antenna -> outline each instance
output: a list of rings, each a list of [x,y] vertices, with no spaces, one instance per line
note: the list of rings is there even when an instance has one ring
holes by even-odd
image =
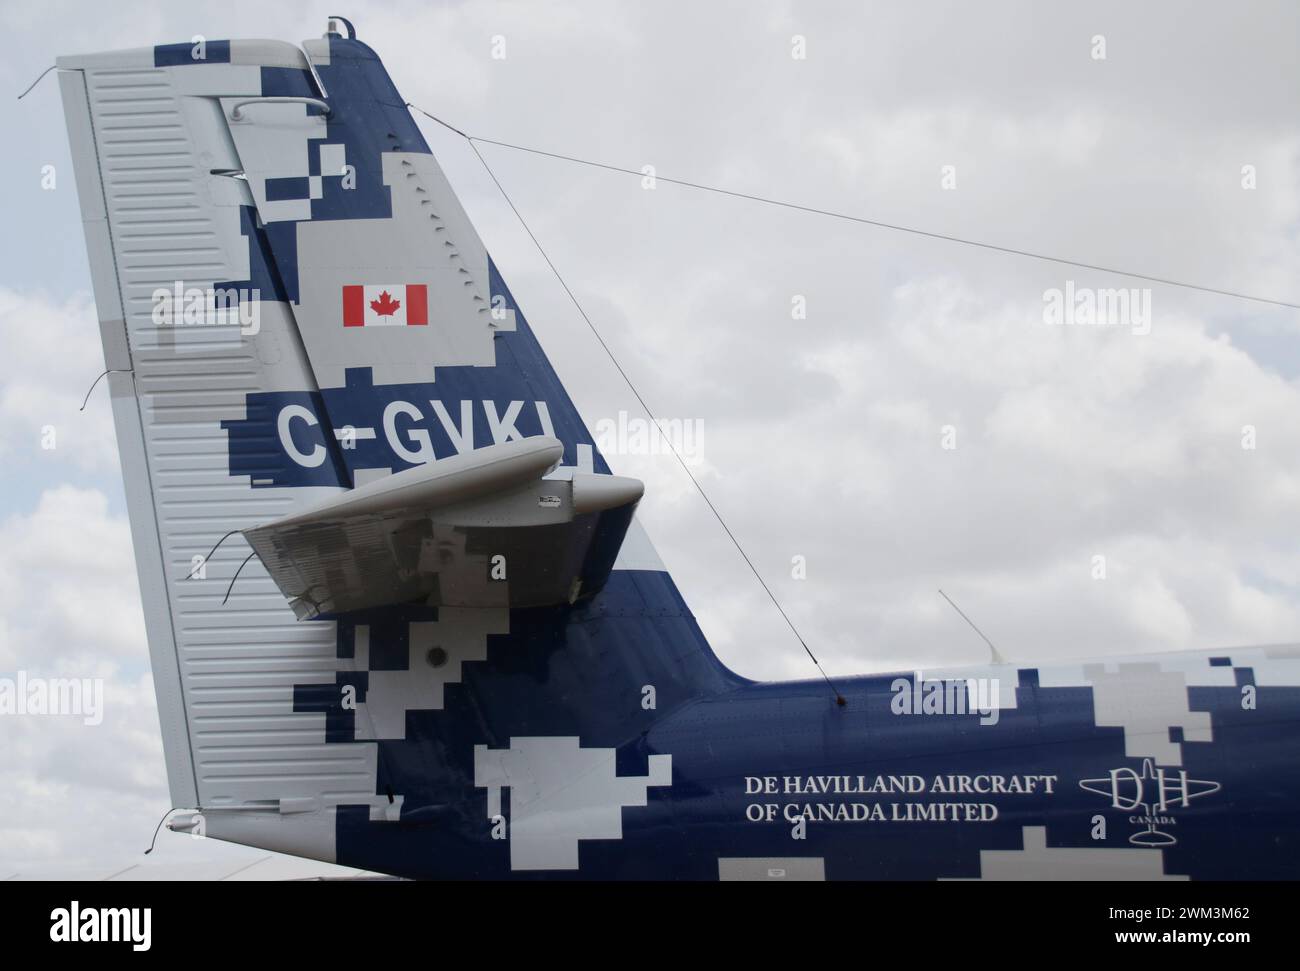
[[[955,603],[941,588],[938,592],[982,639],[986,642],[990,650],[993,663],[998,664],[1003,664],[1007,663],[991,641]]]

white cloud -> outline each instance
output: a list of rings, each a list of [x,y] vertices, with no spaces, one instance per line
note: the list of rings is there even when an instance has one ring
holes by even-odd
[[[73,663],[92,670],[102,663],[146,658],[142,613],[126,518],[109,514],[107,497],[99,491],[59,485],[42,493],[32,513],[12,515],[0,523],[0,606],[0,668],[39,664],[43,668]]]
[[[11,782],[0,796],[0,841],[6,867],[24,862],[95,858],[123,851],[123,841],[148,841],[125,821],[159,816],[167,798],[153,686],[147,671],[148,654],[126,520],[108,513],[106,497],[98,491],[61,486],[43,492],[33,512],[9,516],[0,526],[0,618],[0,672],[4,677],[100,679],[104,685],[99,724],[85,714],[3,714],[5,745],[0,748],[0,773]]]
[[[101,472],[117,469],[116,443],[105,381],[95,389],[101,400],[91,399],[84,412],[79,409],[94,380],[105,369],[94,302],[84,291],[61,302],[39,292],[21,291],[0,285],[0,324],[6,336],[5,351],[0,369],[0,461],[23,463],[27,468],[69,470]]]
[[[1295,483],[1300,475],[1300,433],[1290,418],[1300,410],[1300,391],[1183,311],[1159,315],[1151,335],[1139,336],[1117,329],[1048,327],[1041,322],[1041,302],[1017,303],[953,278],[920,279],[893,291],[891,311],[878,325],[804,357],[804,366],[825,371],[839,388],[836,398],[778,416],[729,416],[711,428],[707,453],[713,466],[733,473],[704,483],[816,651],[841,675],[864,669],[982,660],[986,648],[936,594],[942,586],[989,632],[1009,658],[1042,663],[1065,657],[1291,640],[1300,629],[1300,556],[1279,548],[1279,529],[1296,521]],[[658,481],[681,479],[667,461],[650,469],[646,516],[704,625],[728,662],[750,676],[775,677],[812,670],[732,550],[706,540],[707,513],[653,502],[659,493],[686,494]],[[808,557],[808,580],[789,579],[789,556]],[[940,427],[956,425],[958,448],[942,450]],[[1242,449],[1242,424],[1257,427],[1258,448]],[[1107,579],[1092,579],[1092,556],[1107,557]]]

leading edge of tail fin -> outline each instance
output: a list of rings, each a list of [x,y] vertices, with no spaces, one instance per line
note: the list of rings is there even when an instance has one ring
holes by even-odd
[[[109,377],[173,805],[198,809],[205,834],[324,860],[398,872],[412,870],[411,827],[432,817],[474,820],[457,838],[420,835],[425,850],[483,875],[577,867],[577,840],[612,837],[607,817],[580,813],[573,830],[492,839],[493,820],[523,813],[500,799],[504,782],[563,785],[575,773],[590,810],[646,805],[671,780],[671,754],[648,752],[640,740],[659,714],[739,683],[716,659],[633,516],[639,488],[614,478],[379,60],[364,43],[332,34],[299,46],[275,41],[213,41],[59,59],[58,64]],[[555,446],[485,499],[413,471],[446,462],[472,477],[484,456],[507,453],[534,438]],[[378,496],[389,505],[342,512],[349,498]],[[416,490],[395,504],[390,482]],[[400,604],[379,591],[406,583]]]

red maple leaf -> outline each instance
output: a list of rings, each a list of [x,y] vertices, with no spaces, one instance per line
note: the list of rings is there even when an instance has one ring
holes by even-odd
[[[388,291],[383,290],[378,299],[370,302],[371,307],[379,316],[392,316],[401,305],[401,301],[394,301]]]

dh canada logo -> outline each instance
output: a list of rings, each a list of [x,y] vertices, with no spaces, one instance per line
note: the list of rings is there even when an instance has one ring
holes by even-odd
[[[1084,790],[1110,798],[1112,808],[1129,812],[1129,822],[1147,827],[1129,836],[1129,842],[1138,846],[1158,848],[1175,845],[1178,838],[1156,827],[1177,824],[1170,808],[1188,808],[1192,799],[1219,792],[1222,786],[1216,782],[1189,778],[1186,770],[1168,770],[1162,767],[1154,767],[1151,759],[1144,759],[1140,773],[1130,768],[1112,769],[1108,777],[1081,780],[1079,784]]]

